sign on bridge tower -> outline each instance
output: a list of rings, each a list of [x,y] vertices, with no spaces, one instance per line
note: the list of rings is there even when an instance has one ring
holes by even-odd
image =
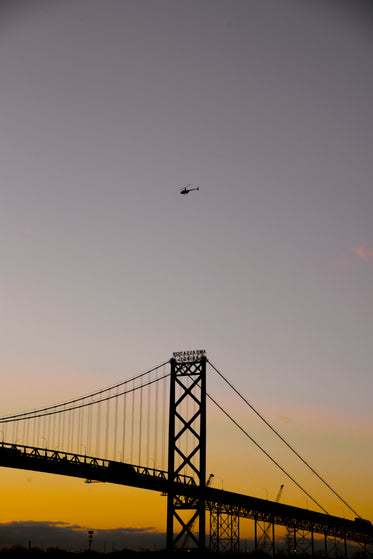
[[[205,501],[206,467],[206,358],[204,350],[174,353],[171,362],[169,435],[168,475],[169,483],[167,510],[167,548],[171,550],[184,547],[189,547],[205,550]],[[195,481],[198,490],[194,487],[189,495],[179,494],[177,490],[177,482],[181,480],[183,475],[192,476]]]

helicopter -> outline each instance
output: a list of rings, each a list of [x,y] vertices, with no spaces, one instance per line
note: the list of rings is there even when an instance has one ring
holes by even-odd
[[[192,185],[190,184],[189,184],[181,189],[180,190],[180,194],[185,195],[192,191],[199,191],[199,187],[192,188],[188,188]]]

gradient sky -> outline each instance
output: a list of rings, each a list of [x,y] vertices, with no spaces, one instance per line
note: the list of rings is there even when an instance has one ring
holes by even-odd
[[[360,514],[373,520],[372,487],[373,455],[372,417],[373,139],[373,13],[370,2],[321,0],[4,0],[0,2],[0,259],[1,415],[62,401],[118,382],[168,359],[175,350],[205,348],[210,359],[334,486]],[[0,521],[65,521],[95,528],[154,526],[164,530],[165,517],[141,512],[139,501],[151,512],[160,498],[125,488],[87,485],[40,474],[0,470],[0,488],[9,500],[29,487],[30,500],[3,507]],[[218,485],[273,499],[283,479],[252,446],[236,452],[239,476],[224,459],[232,439],[223,420],[214,416],[209,433],[211,464]],[[306,507],[305,499],[286,485],[282,501]],[[201,190],[182,198],[177,190],[190,182]],[[330,513],[351,515],[341,504],[330,504]],[[113,502],[109,516],[95,502]],[[71,503],[83,491],[85,496],[72,512]],[[48,496],[52,490],[59,507],[54,509]],[[252,427],[243,410],[239,418]],[[221,399],[236,406],[222,391]],[[262,427],[252,435],[260,440]]]

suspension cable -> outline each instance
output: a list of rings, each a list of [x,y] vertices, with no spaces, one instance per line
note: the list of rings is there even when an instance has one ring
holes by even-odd
[[[207,360],[211,366],[216,372],[226,383],[267,426],[293,453],[326,487],[358,517],[360,518],[360,516],[331,486],[294,448],[290,444],[254,407],[245,397],[240,394],[240,393],[209,360]]]
[[[34,419],[42,417],[49,416],[83,408],[98,404],[126,394],[133,393],[138,390],[140,390],[170,376],[170,373],[166,373],[164,376],[151,380],[139,386],[128,389],[117,394],[107,396],[98,400],[83,403],[69,408],[60,409],[56,410],[64,403],[58,406],[54,406],[33,412],[29,412],[30,415],[21,414],[10,417],[0,418],[0,424],[4,424],[21,421]],[[73,402],[82,401],[86,398],[80,398]],[[34,412],[34,416],[30,414]],[[68,406],[68,403],[64,404]],[[101,392],[108,391],[105,390]]]
[[[217,406],[219,410],[223,412],[226,416],[235,426],[239,428],[241,432],[265,454],[285,475],[308,497],[326,514],[330,514],[299,484],[275,459],[274,460],[271,456],[265,449],[250,436],[244,428],[240,426],[238,422],[227,412],[222,408],[212,396],[206,393],[207,397]]]
[[[88,398],[92,398],[100,395],[104,393],[120,387],[131,382],[138,380],[143,377],[166,365],[170,361],[167,361],[153,368],[130,379],[116,384],[107,388],[102,389],[93,393],[87,394],[86,396],[82,396],[69,401],[64,402],[43,408],[39,409],[8,416],[0,417],[0,423],[4,423],[10,420],[14,420],[21,417],[25,418],[30,415],[35,416],[40,413],[59,408],[63,406],[72,405],[80,401],[84,401]],[[101,401],[105,401],[104,400],[96,400],[96,402]]]

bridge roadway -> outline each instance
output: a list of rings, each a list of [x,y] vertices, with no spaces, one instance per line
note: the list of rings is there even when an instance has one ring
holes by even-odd
[[[43,472],[81,478],[89,482],[94,481],[113,483],[157,491],[167,495],[169,489],[168,472],[161,470],[60,451],[2,442],[0,446],[0,466],[5,467]],[[373,527],[368,521],[350,520],[284,504],[205,486],[205,500],[207,510],[236,515],[241,517],[288,527],[369,545],[373,545]],[[174,483],[176,494],[184,496],[185,506],[187,509],[201,493],[193,478],[185,475],[178,475]]]

